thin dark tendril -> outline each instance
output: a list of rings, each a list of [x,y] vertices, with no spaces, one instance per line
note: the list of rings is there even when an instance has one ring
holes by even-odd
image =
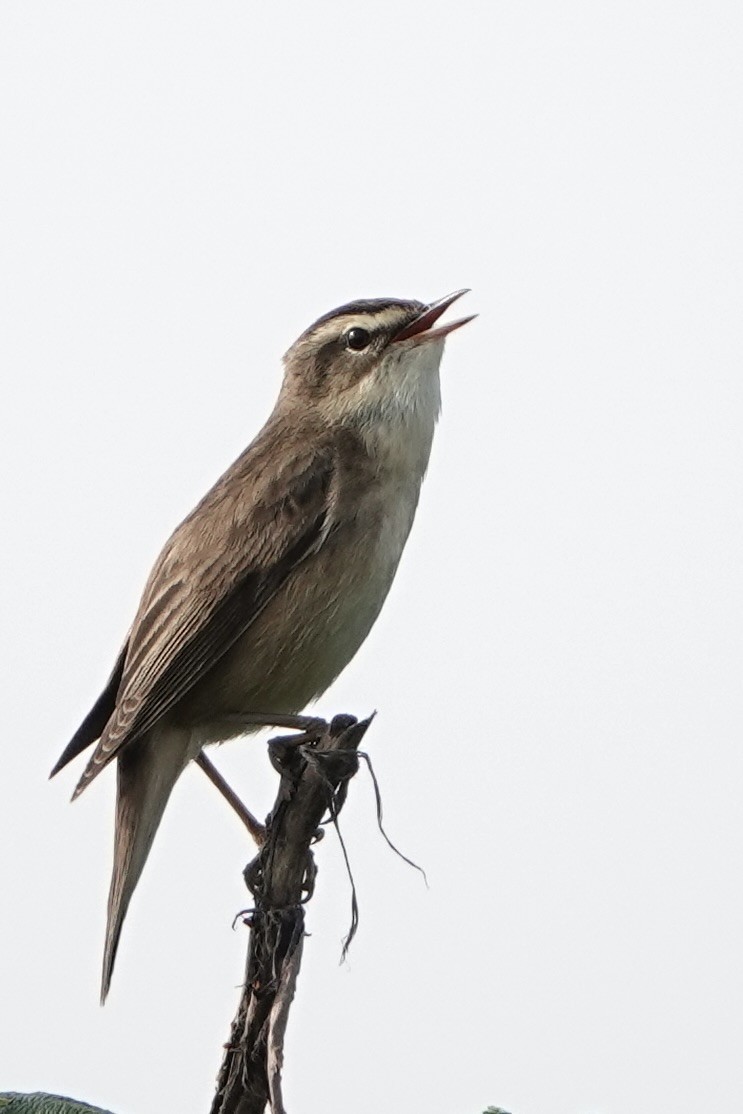
[[[426,872],[422,867],[406,856],[396,847],[387,834],[383,825],[383,811],[381,794],[377,778],[369,754],[362,751],[357,751],[358,756],[366,762],[372,781],[375,795],[378,827],[384,839],[393,852],[397,854],[402,860],[422,874],[426,887],[429,888]]]
[[[351,925],[348,933],[343,941],[340,963],[345,961],[352,941],[356,934],[359,923],[359,910],[355,883],[345,842],[342,835],[338,819],[338,811],[335,804],[335,800],[331,797],[329,805],[330,816],[338,836],[351,887]]]
[[[351,924],[348,934],[344,939],[340,963],[344,962],[359,925],[359,911],[356,887],[346,845],[340,827],[338,818],[339,808],[329,778],[327,783],[330,790],[328,806],[329,819],[332,823],[337,833],[351,887]],[[349,754],[364,760],[370,773],[375,796],[378,827],[385,841],[392,851],[406,863],[422,875],[426,888],[429,888],[427,876],[424,869],[401,852],[388,836],[383,824],[383,809],[381,793],[371,759],[367,752],[354,749],[336,749],[332,754]],[[316,761],[324,757],[322,752],[312,752],[312,758],[317,766],[322,764]]]
[[[232,930],[234,931],[239,920],[245,923],[245,918],[252,916],[256,912],[255,908],[249,908],[240,911],[234,916],[232,924]]]
[[[348,933],[343,941],[340,963],[345,961],[352,941],[356,934],[359,923],[359,910],[356,887],[346,845],[342,835],[338,819],[339,809],[336,799],[336,794],[333,790],[332,782],[326,778],[317,760],[323,757],[323,752],[313,752],[311,760],[315,761],[319,773],[327,785],[329,790],[328,809],[329,817],[337,833],[351,887],[351,923]],[[337,749],[331,754],[356,754],[356,749]]]
[[[410,866],[420,872],[423,877],[426,888],[430,888],[425,870],[419,865],[402,853],[389,837],[383,825],[383,808],[380,788],[369,753],[359,750],[349,750],[337,749],[332,754],[352,754],[364,760],[367,765],[371,778],[375,795],[377,819],[379,830],[391,850]],[[329,809],[330,818],[335,822],[332,810]],[[316,753],[312,756],[316,759],[322,756]]]

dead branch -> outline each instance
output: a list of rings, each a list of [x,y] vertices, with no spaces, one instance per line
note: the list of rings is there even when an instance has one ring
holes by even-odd
[[[263,1114],[268,1103],[273,1114],[285,1114],[281,1092],[284,1035],[301,960],[304,932],[304,904],[312,897],[315,869],[311,844],[319,838],[318,827],[326,812],[336,817],[345,799],[348,783],[359,767],[356,752],[371,720],[358,721],[352,716],[336,716],[310,744],[295,737],[283,737],[269,742],[270,759],[282,777],[274,808],[267,819],[265,840],[256,859],[245,869],[245,879],[256,905],[245,917],[251,927],[244,988],[218,1078],[217,1092],[209,1114]]]

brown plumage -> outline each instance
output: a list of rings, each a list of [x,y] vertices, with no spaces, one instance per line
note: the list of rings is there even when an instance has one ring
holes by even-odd
[[[454,296],[432,306],[389,300],[351,304],[321,318],[286,354],[284,383],[275,409],[262,431],[171,536],[151,572],[131,629],[106,688],[54,767],[53,775],[94,741],[98,742],[73,794],[76,798],[114,757],[118,766],[115,847],[102,982],[102,1000],[108,991],[123,920],[172,788],[184,767],[206,745],[255,729],[239,716],[298,713],[331,683],[364,641],[387,595],[414,516],[439,406],[438,369],[445,334],[458,324],[429,329]]]

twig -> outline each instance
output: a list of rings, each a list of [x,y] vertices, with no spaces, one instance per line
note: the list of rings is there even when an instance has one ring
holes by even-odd
[[[218,1079],[217,1092],[209,1114],[263,1114],[268,1102],[274,1114],[285,1114],[281,1090],[284,1036],[301,960],[304,931],[304,905],[312,895],[315,871],[311,847],[324,814],[329,810],[337,815],[344,800],[347,783],[359,768],[356,752],[371,720],[358,722],[351,716],[338,716],[319,733],[315,745],[289,737],[271,740],[268,747],[272,762],[282,775],[274,808],[267,820],[265,841],[256,859],[245,869],[245,879],[255,901],[243,991]]]

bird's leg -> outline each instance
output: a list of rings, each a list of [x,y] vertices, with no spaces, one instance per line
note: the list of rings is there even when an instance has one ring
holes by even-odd
[[[320,717],[277,713],[237,713],[219,716],[219,722],[246,728],[272,727],[297,731],[307,734],[308,738],[314,738],[326,729],[327,725],[326,721]]]
[[[196,757],[195,762],[199,766],[241,819],[250,834],[258,846],[262,846],[266,837],[266,828],[247,808],[218,771],[202,750]]]
[[[275,713],[240,713],[223,717],[220,721],[249,729],[259,727],[276,727],[297,731],[295,735],[272,741],[282,745],[285,750],[297,748],[303,744],[316,742],[327,728],[327,722],[319,717]],[[266,838],[266,828],[247,808],[218,771],[202,750],[197,756],[195,761],[237,814],[257,844],[262,846]],[[271,754],[272,764],[281,771],[281,763]]]
[[[247,713],[222,717],[221,722],[230,723],[248,728],[269,726],[295,730],[297,734],[270,740],[269,753],[273,765],[282,774],[289,752],[298,753],[298,748],[307,743],[315,743],[327,729],[327,722],[319,717],[283,714],[253,714]],[[202,750],[197,756],[195,761],[237,814],[258,846],[262,846],[266,839],[266,827],[250,812]],[[322,834],[320,830],[317,835],[318,840]]]
[[[229,725],[246,731],[262,727],[272,727],[288,729],[298,733],[273,739],[269,743],[269,755],[274,766],[281,773],[281,755],[290,750],[297,754],[304,744],[316,744],[329,728],[328,722],[320,717],[278,713],[235,713],[221,716],[219,721],[221,725]]]

